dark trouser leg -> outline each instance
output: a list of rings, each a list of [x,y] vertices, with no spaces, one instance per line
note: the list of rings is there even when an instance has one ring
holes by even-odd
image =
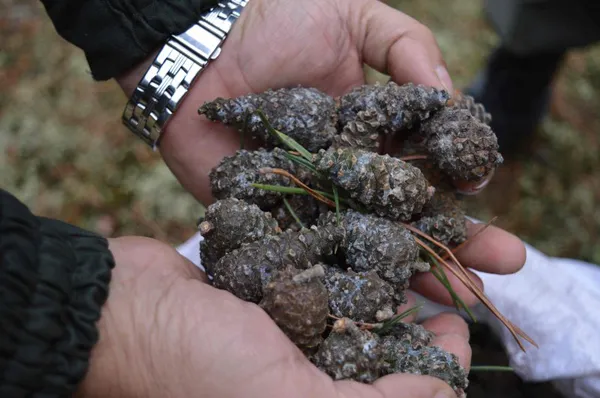
[[[485,106],[492,116],[491,126],[498,138],[501,152],[508,157],[516,151],[530,138],[546,113],[549,103],[552,79],[560,66],[564,56],[564,52],[518,55],[500,46],[492,54],[485,69],[472,86],[465,91]]]

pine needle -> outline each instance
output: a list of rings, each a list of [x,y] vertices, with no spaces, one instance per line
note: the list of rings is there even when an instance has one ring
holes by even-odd
[[[308,161],[304,158],[295,154],[293,154],[289,152],[285,152],[285,156],[292,161],[306,168],[314,174],[320,177],[320,174],[312,163]]]
[[[260,189],[288,194],[294,194],[309,195],[309,193],[303,188],[275,185],[252,183],[251,186]],[[330,193],[318,190],[313,190],[313,191],[330,199],[333,201],[335,200],[334,196]],[[348,205],[347,200],[343,198],[339,198],[340,202],[340,208],[342,203]]]
[[[296,187],[291,187],[276,185],[260,184],[256,183],[252,183],[251,186],[256,188],[274,192],[278,192],[286,194],[296,194],[309,195],[304,189]]]
[[[311,153],[295,140],[283,133],[273,128],[267,119],[264,113],[260,109],[255,111],[265,125],[268,131],[282,142],[286,146],[291,150],[299,152],[306,160],[311,161],[313,157]]]
[[[536,347],[538,347],[536,343],[520,329],[513,324],[505,317],[504,317],[487,297],[468,276],[463,266],[455,259],[458,269],[465,274],[460,273],[444,260],[431,248],[424,242],[415,236],[415,241],[424,249],[430,253],[441,263],[455,275],[487,308],[504,324],[511,333],[522,350],[526,351],[518,336],[522,337]],[[450,250],[429,236],[428,238],[440,245],[448,251]]]
[[[336,213],[336,217],[338,226],[339,226],[341,222],[340,211],[340,207],[339,196],[337,188],[334,184],[332,187],[333,191],[335,205]]]
[[[240,150],[243,150],[245,145],[245,139],[248,126],[248,123],[252,114],[250,113],[248,113],[245,118],[244,122],[244,126],[241,132],[240,137]]]
[[[403,222],[402,225],[417,235],[421,236],[428,240],[446,252],[457,265],[457,271],[424,242],[415,236],[415,241],[424,249],[430,253],[441,263],[455,275],[503,324],[504,324],[511,333],[522,350],[525,351],[525,349],[518,337],[519,335],[537,348],[539,346],[528,335],[502,315],[485,294],[481,290],[470,277],[466,270],[447,247],[438,241],[414,227]]]
[[[377,324],[373,324],[372,330],[373,329],[375,333],[383,335],[390,332],[394,327],[401,323],[402,323],[402,319],[406,318],[412,314],[417,312],[421,309],[422,305],[417,305],[383,322]]]
[[[406,162],[406,161],[419,160],[424,160],[428,159],[428,155],[407,155],[409,156],[400,157],[399,159]]]
[[[471,366],[470,368],[470,372],[485,371],[490,371],[509,372],[514,372],[514,368],[507,366]]]
[[[456,292],[449,281],[447,276],[443,268],[439,264],[435,258],[428,253],[430,260],[436,268],[432,267],[430,272],[435,276],[438,280],[448,291],[451,296],[456,309],[460,311],[461,308],[466,312],[473,322],[478,322],[475,316],[470,309],[464,302]]]
[[[283,169],[271,168],[262,168],[258,171],[261,173],[271,173],[281,175],[286,177],[290,179],[297,185],[305,190],[312,196],[316,199],[321,201],[327,204],[332,207],[335,207],[335,203],[327,198],[306,185],[295,176],[289,172]]]
[[[290,214],[296,222],[301,228],[305,228],[305,227],[293,209],[286,198],[283,198],[283,201],[285,206]]]

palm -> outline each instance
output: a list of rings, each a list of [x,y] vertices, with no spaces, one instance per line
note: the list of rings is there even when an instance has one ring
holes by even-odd
[[[335,2],[325,2],[317,0],[301,1],[280,0],[267,2],[260,0],[250,4],[248,11],[240,21],[239,29],[235,30],[227,42],[227,49],[219,60],[219,72],[226,95],[236,96],[250,92],[261,92],[267,89],[299,85],[316,87],[332,95],[340,95],[350,88],[363,82],[363,72],[358,47],[351,36],[350,32],[344,25],[344,19],[339,13],[347,12],[337,7]]]
[[[347,398],[388,396],[380,393],[398,377],[382,379],[373,386],[350,382],[334,382],[310,363],[258,306],[241,301],[228,292],[216,289],[206,284],[203,273],[168,246],[148,239],[124,238],[111,241],[111,247],[117,263],[111,284],[111,293],[101,321],[102,339],[98,348],[115,356],[105,355],[94,358],[91,374],[103,369],[111,369],[115,373],[111,379],[119,379],[118,374],[128,374],[122,396],[145,396],[149,398],[163,396],[207,396],[223,398],[246,397],[322,397],[346,394]],[[436,343],[468,360],[469,354],[466,339],[466,327],[458,318],[439,317],[428,322],[428,326],[441,334]],[[84,395],[90,397],[111,396],[110,385],[95,385],[92,392],[84,388]],[[439,380],[431,380],[428,384],[419,379],[414,383],[435,388],[445,387]],[[140,358],[140,352],[143,360],[129,364],[129,358]],[[444,336],[441,332],[446,328],[451,335]],[[115,364],[114,357],[126,360]],[[411,383],[411,377],[407,376],[404,383]]]

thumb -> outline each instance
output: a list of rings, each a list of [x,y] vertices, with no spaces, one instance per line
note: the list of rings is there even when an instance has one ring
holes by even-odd
[[[350,9],[349,28],[352,35],[359,48],[366,63],[380,72],[390,75],[393,81],[399,84],[411,82],[446,89],[452,95],[453,85],[438,45],[432,33],[427,27],[405,14],[377,0],[363,0],[361,6],[356,6],[355,2],[345,2]]]
[[[434,377],[409,374],[396,374],[383,377],[371,385],[362,384],[357,382],[343,381],[336,382],[339,397],[350,398],[376,397],[381,398],[456,398],[456,395],[450,387],[443,381]]]

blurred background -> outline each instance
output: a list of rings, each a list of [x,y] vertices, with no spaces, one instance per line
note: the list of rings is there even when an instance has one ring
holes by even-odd
[[[38,0],[0,0],[0,186],[15,194],[38,214],[60,219],[109,236],[129,234],[151,236],[177,245],[195,232],[196,221],[204,209],[180,187],[157,153],[152,152],[121,125],[120,116],[126,99],[115,82],[97,83],[92,81],[85,59],[80,51],[62,40],[55,32]],[[557,76],[549,114],[537,132],[530,150],[523,159],[507,161],[483,193],[466,201],[470,214],[483,220],[498,216],[497,224],[518,235],[529,243],[550,255],[575,258],[600,264],[600,179],[596,176],[600,161],[600,45],[570,52]],[[387,1],[430,27],[438,40],[457,88],[462,89],[472,81],[499,40],[484,16],[481,0],[454,0],[451,7],[446,0],[392,0]],[[483,358],[503,365],[501,350],[497,344]],[[368,81],[383,79],[381,75],[367,69]],[[521,396],[533,396],[525,390],[520,389]]]
[[[110,236],[129,234],[153,236],[174,244],[181,242],[195,231],[195,222],[202,214],[203,208],[183,191],[156,153],[150,151],[121,125],[120,117],[125,98],[114,82],[98,83],[92,81],[83,54],[57,36],[38,0],[1,0],[0,5],[0,147],[3,154],[0,158],[0,186],[16,194],[39,214],[58,218]],[[600,180],[595,175],[600,162],[600,45],[570,53],[555,82],[556,89],[551,101],[551,113],[536,134],[533,148],[525,160],[506,162],[484,193],[467,201],[470,214],[485,220],[498,216],[497,224],[515,233],[546,253],[600,263],[600,205]],[[483,66],[487,55],[499,40],[484,16],[480,0],[455,0],[450,8],[445,0],[390,0],[391,4],[419,20],[432,29],[441,47],[457,88],[465,88]],[[371,81],[382,77],[368,70],[368,76]]]

